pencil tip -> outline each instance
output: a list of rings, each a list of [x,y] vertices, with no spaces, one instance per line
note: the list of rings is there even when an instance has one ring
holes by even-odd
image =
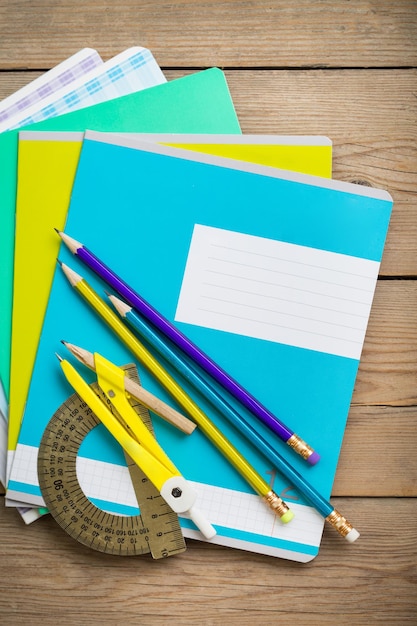
[[[56,229],[58,234],[61,238],[63,242],[67,247],[72,254],[77,254],[77,251],[81,248],[83,248],[83,245],[79,242],[71,237],[68,236],[65,232],[61,231],[59,231]]]
[[[58,353],[55,353],[56,356],[60,362],[64,360],[63,359]]]
[[[56,228],[54,226],[54,230],[57,231],[55,232],[59,234],[61,232]]]
[[[62,262],[58,261],[64,274],[68,280],[72,287],[75,287],[79,282],[83,280],[83,277],[77,273],[65,264]]]
[[[57,263],[61,266],[62,266],[62,261],[59,260],[61,259],[57,259]]]
[[[65,347],[67,344],[68,343],[64,340],[60,340],[60,341]]]
[[[109,295],[109,298],[119,315],[124,318],[132,309],[132,307],[126,304],[124,301],[113,295]]]

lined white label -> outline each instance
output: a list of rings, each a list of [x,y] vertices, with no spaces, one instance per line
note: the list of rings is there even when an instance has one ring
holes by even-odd
[[[175,318],[178,321],[223,331],[356,359],[360,358],[379,268],[378,262],[346,255],[201,225],[195,225],[189,251]]]

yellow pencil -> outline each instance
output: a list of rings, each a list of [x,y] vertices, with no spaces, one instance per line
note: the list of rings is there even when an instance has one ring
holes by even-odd
[[[136,415],[133,424],[133,431],[129,423],[130,431],[121,424],[111,411],[109,411],[97,395],[71,364],[57,355],[66,378],[78,394],[88,405],[104,425],[138,466],[142,468],[158,489],[173,475],[179,476],[181,474],[160,447],[156,440],[150,433]],[[154,464],[151,460],[158,457],[164,461],[160,464]],[[140,437],[136,435],[139,429]],[[122,416],[126,419],[126,414]]]
[[[192,418],[211,441],[262,498],[280,519],[285,523],[289,522],[294,515],[283,500],[272,491],[268,484],[227,439],[208,417],[188,395],[176,381],[141,343],[137,338],[123,323],[117,315],[88,284],[80,275],[63,263],[59,263],[70,284],[92,307],[126,345],[132,353],[158,380]]]

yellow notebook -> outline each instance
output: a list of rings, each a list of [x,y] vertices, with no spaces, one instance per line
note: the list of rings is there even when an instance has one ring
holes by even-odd
[[[19,134],[18,183],[16,213],[15,272],[13,303],[11,371],[8,446],[8,468],[10,468],[17,441],[43,321],[60,246],[60,239],[53,229],[64,230],[67,210],[83,138],[83,132],[33,132],[27,131]],[[332,163],[332,143],[328,138],[320,136],[209,135],[174,135],[140,134],[143,139],[210,154],[330,178]]]

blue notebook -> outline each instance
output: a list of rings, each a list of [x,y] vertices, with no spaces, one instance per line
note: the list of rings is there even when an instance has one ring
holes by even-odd
[[[67,217],[66,233],[82,242],[262,402],[321,454],[320,462],[311,468],[243,408],[241,412],[326,498],[330,496],[392,208],[392,198],[384,191],[146,143],[136,138],[86,132]],[[305,562],[318,554],[324,520],[264,458],[184,383],[186,389],[295,512],[295,520],[284,526],[198,429],[188,437],[155,417],[156,436],[186,478],[195,483],[199,506],[218,532],[211,542]],[[7,496],[36,505],[42,503],[34,462],[44,427],[54,412],[71,392],[56,360],[55,352],[62,353],[61,338],[122,364],[133,360],[129,353],[68,283],[58,267],[54,279]],[[124,486],[130,482],[121,451],[100,426],[87,436],[80,451],[80,482],[88,497],[107,510],[128,514],[138,512],[127,488],[117,492],[108,488],[115,471],[125,473]],[[82,275],[104,297],[105,286],[63,247],[59,258]],[[172,402],[145,370],[139,366],[144,387]],[[185,537],[202,538],[189,519],[180,518]]]

